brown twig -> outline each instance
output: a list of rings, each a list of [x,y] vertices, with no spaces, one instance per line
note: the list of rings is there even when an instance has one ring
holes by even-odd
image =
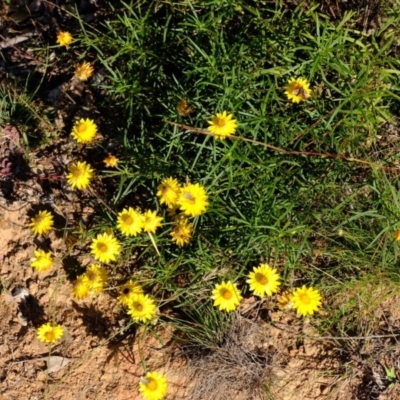
[[[313,336],[303,335],[297,335],[306,339],[317,340],[363,340],[372,339],[391,338],[400,337],[400,334],[394,334],[378,335],[358,336],[351,337],[335,336],[320,336],[322,337]]]
[[[359,336],[313,336],[302,333],[297,333],[289,332],[287,328],[293,331],[293,326],[289,326],[285,324],[281,324],[284,326],[278,326],[279,322],[271,322],[271,325],[280,330],[283,331],[290,336],[313,340],[366,340],[371,339],[394,338],[400,338],[400,333],[396,334],[373,335]]]
[[[239,136],[232,136],[232,135],[228,137],[233,140],[237,140],[250,143],[255,145],[262,146],[277,152],[281,154],[291,155],[295,155],[311,157],[315,157],[335,159],[340,160],[357,163],[361,164],[366,165],[371,168],[375,167],[386,171],[395,173],[399,174],[399,169],[397,168],[388,167],[369,161],[352,157],[346,156],[339,154],[324,153],[308,151],[304,151],[288,150],[262,142],[255,140]],[[172,121],[166,120],[166,122],[175,126],[182,129],[200,134],[210,136],[214,136],[211,132],[201,129],[178,123]]]
[[[114,215],[116,215],[116,214],[115,210],[114,210],[106,204],[103,200],[97,193],[93,187],[90,187],[86,190],[95,197],[96,197],[99,202],[105,207]]]
[[[19,43],[23,42],[27,40],[32,36],[35,34],[32,32],[28,32],[28,33],[12,38],[6,38],[1,35],[0,36],[3,40],[4,41],[0,42],[0,49],[4,49],[10,47],[14,47],[14,49],[16,49],[15,45]]]
[[[0,34],[0,38],[4,41],[0,43],[0,48],[12,47],[14,50],[22,54],[26,57],[30,59],[35,61],[38,64],[45,65],[44,61],[40,61],[36,58],[29,54],[23,50],[15,46],[15,44],[17,44],[23,40],[18,41],[14,40],[17,38],[7,38]],[[32,36],[34,35],[32,34],[27,33],[27,34],[21,36],[27,36],[27,39]]]

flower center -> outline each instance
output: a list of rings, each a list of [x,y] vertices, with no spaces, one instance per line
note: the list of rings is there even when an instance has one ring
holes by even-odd
[[[123,218],[125,224],[130,225],[133,223],[133,218],[131,216],[127,215]]]
[[[227,289],[222,289],[220,293],[222,297],[226,300],[230,300],[233,296],[232,292]]]
[[[49,332],[46,332],[44,336],[45,336],[45,338],[49,341],[53,341],[54,339],[54,335],[52,331],[47,331]]]
[[[147,385],[147,389],[151,391],[156,391],[158,387],[158,385],[156,381],[157,380],[151,379],[149,383]]]
[[[297,83],[294,87],[295,92],[297,90],[298,90],[302,89],[302,85]]]
[[[255,278],[255,280],[259,283],[263,285],[267,285],[269,281],[268,280],[267,276],[261,273],[256,273]]]
[[[92,272],[91,271],[88,275],[88,277],[90,281],[95,281],[96,279],[96,274]]]
[[[40,257],[37,261],[44,267],[46,267],[50,265],[51,265],[50,259],[49,261],[48,259],[44,257]]]
[[[81,170],[77,168],[78,169],[75,169],[72,173],[72,174],[75,178],[79,178],[82,174],[82,171]]]
[[[143,305],[139,303],[136,303],[133,305],[136,310],[136,311],[141,312],[143,311]]]
[[[188,192],[187,191],[184,195],[185,199],[191,203],[192,204],[196,203],[195,202],[195,197],[193,196]]]
[[[78,127],[78,131],[81,133],[85,132],[87,128],[86,125],[87,124],[80,124]]]
[[[227,124],[226,123],[225,119],[221,118],[218,118],[217,116],[216,121],[216,125],[218,125],[219,127],[223,127]]]
[[[129,288],[125,288],[124,290],[123,288],[123,293],[124,295],[128,295],[130,291],[130,289]]]
[[[107,244],[103,243],[98,243],[97,247],[100,252],[105,253],[108,251],[108,247]]]
[[[311,301],[310,297],[306,294],[301,294],[299,297],[301,302],[306,305],[310,304],[311,302]]]

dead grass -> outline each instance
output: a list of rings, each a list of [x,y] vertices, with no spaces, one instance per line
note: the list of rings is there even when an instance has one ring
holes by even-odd
[[[233,318],[230,326],[226,332],[219,346],[211,349],[211,354],[201,358],[192,360],[190,367],[190,380],[194,383],[189,394],[189,399],[218,400],[265,400],[271,378],[271,367],[274,357],[259,346],[263,341],[263,331],[259,325],[237,314]]]

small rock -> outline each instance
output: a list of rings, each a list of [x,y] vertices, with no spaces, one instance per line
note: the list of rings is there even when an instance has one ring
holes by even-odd
[[[38,293],[38,284],[35,282],[31,282],[33,283],[30,283],[29,287],[30,293],[34,296],[36,296]]]
[[[15,335],[15,334],[19,333],[20,329],[21,329],[21,325],[18,323],[12,321],[12,322],[9,323],[9,331],[10,333]]]
[[[47,377],[47,373],[43,371],[42,371],[37,374],[37,378],[35,378],[39,381],[46,381]]]

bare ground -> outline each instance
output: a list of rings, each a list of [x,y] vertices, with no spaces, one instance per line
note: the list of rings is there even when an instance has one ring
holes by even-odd
[[[223,343],[203,356],[192,358],[186,356],[172,338],[173,330],[161,323],[156,326],[154,335],[130,328],[125,330],[127,319],[118,307],[114,298],[106,291],[99,298],[76,302],[70,294],[71,286],[63,260],[67,247],[62,238],[53,233],[49,237],[50,248],[57,259],[56,266],[47,273],[38,274],[29,266],[36,240],[27,226],[32,205],[26,201],[14,201],[12,205],[1,199],[0,275],[3,291],[0,301],[0,398],[5,400],[24,399],[113,399],[120,400],[140,398],[137,391],[138,380],[143,374],[142,357],[149,368],[164,371],[170,384],[168,399],[241,399],[312,400],[334,399],[338,400],[361,399],[395,400],[400,398],[398,385],[390,388],[384,372],[384,366],[398,368],[399,345],[394,338],[370,338],[366,340],[352,340],[357,350],[337,339],[319,338],[315,328],[292,313],[281,311],[270,312],[262,307],[255,316],[254,311],[255,299],[248,299],[227,333]],[[49,348],[36,338],[36,328],[53,316],[65,327],[67,333],[61,343],[52,348],[52,355],[65,357],[71,362],[50,375],[45,364]],[[375,288],[375,295],[384,299],[373,315],[379,329],[388,328],[397,333],[400,328],[399,297],[390,288]],[[9,299],[16,288],[26,288],[30,294],[28,301],[19,306]]]

